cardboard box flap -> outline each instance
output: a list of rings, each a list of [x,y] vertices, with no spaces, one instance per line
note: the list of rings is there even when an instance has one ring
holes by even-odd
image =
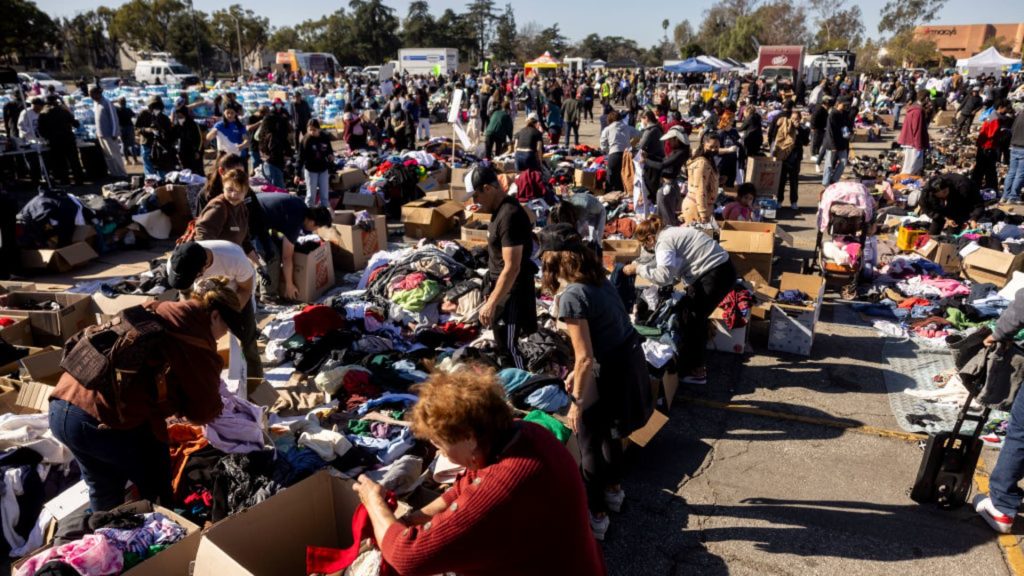
[[[28,356],[20,360],[20,364],[25,373],[22,380],[30,380],[42,383],[55,383],[60,377],[63,371],[60,365],[63,355],[63,349],[56,347],[51,347],[45,351],[38,354]]]
[[[825,279],[818,275],[806,275],[786,272],[781,275],[779,291],[794,290],[799,290],[809,295],[813,299],[820,299],[824,293]]]
[[[731,231],[723,229],[720,236],[720,245],[727,251],[734,254],[744,253],[745,254],[764,254],[769,255],[774,252],[774,236],[770,234],[761,232]]]
[[[37,382],[27,382],[22,387],[18,394],[16,405],[31,412],[41,413],[47,411],[50,396],[53,391],[54,386],[49,385]]]
[[[647,423],[641,428],[633,432],[629,437],[631,441],[641,447],[646,447],[662,427],[667,423],[669,418],[662,412],[655,410],[652,414]]]
[[[98,255],[93,248],[84,242],[77,242],[66,247],[58,249],[57,254],[67,262],[70,267],[75,267],[88,262],[98,257]]]
[[[765,222],[755,222],[733,221],[726,220],[721,223],[721,231],[735,231],[763,233],[775,235],[778,228],[776,224]]]

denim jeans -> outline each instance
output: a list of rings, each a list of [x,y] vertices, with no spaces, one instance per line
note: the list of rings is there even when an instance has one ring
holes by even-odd
[[[516,170],[520,172],[529,169],[541,171],[540,159],[537,156],[536,152],[532,151],[527,152],[515,151]]]
[[[849,150],[826,150],[825,154],[822,186],[828,186],[839,181],[841,178],[846,166],[849,154]]]
[[[1019,200],[1021,188],[1024,187],[1024,147],[1011,146],[1009,168],[1004,183],[1004,191],[1002,197],[1005,200]]]
[[[285,188],[284,170],[268,162],[263,162],[258,166],[260,166],[263,174],[270,184],[278,188]]]
[[[579,124],[575,124],[567,123],[565,126],[565,147],[568,148],[570,147],[570,136],[575,133],[575,145],[579,146]]]
[[[900,115],[903,105],[902,103],[895,103],[893,107],[893,130],[899,128],[899,123]]]
[[[49,425],[54,437],[69,448],[79,463],[83,477],[89,489],[90,503],[95,512],[111,510],[124,502],[126,482],[130,481],[136,486],[142,498],[156,503],[161,502],[165,505],[171,504],[170,464],[169,447],[152,433],[149,423],[132,430],[118,430],[102,428],[97,420],[83,410],[63,400],[51,400],[49,407]]]
[[[318,198],[321,206],[329,207],[329,194],[330,190],[329,185],[329,171],[317,172],[312,172],[304,170],[307,190],[306,199],[307,207],[316,207]]]
[[[1012,517],[1016,515],[1024,497],[1024,490],[1019,486],[1019,482],[1024,478],[1024,394],[1018,394],[1013,402],[1010,419],[1004,444],[999,454],[998,460],[990,476],[990,496],[996,509],[1003,513]]]
[[[141,154],[144,170],[144,174],[149,175],[156,175],[158,173],[152,161],[152,146],[141,145]]]

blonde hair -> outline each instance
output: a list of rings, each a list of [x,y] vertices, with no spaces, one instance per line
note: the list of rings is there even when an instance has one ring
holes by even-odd
[[[506,401],[504,391],[494,371],[487,368],[469,365],[450,373],[435,370],[424,383],[411,388],[420,397],[412,412],[411,427],[414,434],[421,439],[442,441],[449,444],[473,438],[486,451],[492,447],[500,434],[512,426],[513,418],[512,409]]]
[[[190,298],[199,303],[206,311],[211,312],[217,310],[234,333],[236,327],[240,328],[240,315],[239,311],[242,307],[242,303],[236,291],[231,286],[231,282],[225,275],[206,278],[202,278],[196,281],[190,294]]]

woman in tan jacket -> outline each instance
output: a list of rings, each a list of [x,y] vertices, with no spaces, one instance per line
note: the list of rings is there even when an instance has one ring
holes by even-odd
[[[696,154],[687,165],[687,194],[682,204],[683,225],[696,224],[708,224],[713,220],[714,212],[714,203],[717,196],[719,185],[719,174],[713,158],[718,151],[720,143],[717,134],[711,133],[705,135]]]

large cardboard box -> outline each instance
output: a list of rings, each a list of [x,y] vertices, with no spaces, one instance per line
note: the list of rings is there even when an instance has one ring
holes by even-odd
[[[179,290],[170,289],[156,296],[142,295],[120,295],[114,298],[109,297],[101,293],[96,293],[92,296],[97,316],[97,323],[102,323],[111,319],[123,310],[136,306],[140,306],[153,302],[173,301],[178,299]]]
[[[933,117],[932,124],[933,127],[945,127],[952,126],[957,112],[949,110],[944,110],[939,112]]]
[[[748,158],[745,175],[746,181],[752,183],[755,187],[759,196],[767,196],[776,197],[781,179],[782,163],[765,156],[752,156]]]
[[[15,292],[7,295],[7,305],[15,312],[19,311],[30,319],[32,325],[33,341],[39,345],[60,345],[80,330],[96,323],[94,302],[90,296],[79,294],[43,292]],[[26,310],[27,305],[56,301],[60,306],[61,310]],[[1,315],[7,311],[0,311]]]
[[[961,259],[959,253],[954,245],[949,243],[939,242],[934,239],[929,239],[926,243],[915,251],[918,254],[941,266],[945,272],[954,274],[959,272],[961,268]]]
[[[746,349],[748,334],[749,322],[743,326],[729,329],[724,322],[724,311],[720,308],[716,308],[710,317],[710,335],[707,346],[709,350],[738,354],[744,354]]]
[[[641,245],[639,241],[635,240],[604,240],[601,242],[603,263],[606,269],[611,270],[618,263],[628,264],[633,262],[639,257],[641,250]]]
[[[159,187],[155,190],[158,204],[171,221],[171,237],[176,238],[185,232],[189,223],[194,218],[188,200],[188,187],[181,185],[166,185]]]
[[[431,239],[439,239],[453,229],[457,220],[457,216],[463,212],[463,206],[459,202],[436,200],[421,200],[408,203],[402,207],[401,220],[405,227],[405,235],[414,239],[426,238]]]
[[[298,291],[298,302],[312,303],[324,293],[335,285],[335,278],[330,245],[326,242],[308,254],[294,253],[293,278]]]
[[[963,258],[962,264],[964,277],[980,283],[991,283],[1002,289],[1012,277],[1014,271],[1024,271],[1024,254],[1016,255],[985,248],[979,248]]]
[[[487,243],[489,236],[488,230],[492,215],[488,213],[475,212],[470,214],[465,222],[461,227],[460,236],[462,240],[472,242]]]
[[[66,272],[81,266],[98,257],[94,249],[86,242],[77,242],[65,247],[57,249],[25,249],[21,251],[21,263],[25,268],[37,270],[46,270],[54,272]]]
[[[50,348],[40,353],[20,359],[22,384],[18,392],[16,403],[20,413],[42,413],[48,411],[49,397],[64,371],[60,364],[63,354],[63,350],[59,348]]]
[[[574,183],[576,187],[582,187],[594,192],[600,191],[597,180],[597,173],[594,171],[589,171],[578,169],[576,169],[574,175]]]
[[[342,204],[344,209],[352,211],[367,211],[373,214],[380,214],[383,209],[383,205],[377,193],[365,194],[358,192],[346,192],[342,199]]]
[[[726,221],[722,224],[719,241],[723,249],[730,253],[730,257],[737,271],[738,276],[743,277],[751,270],[755,270],[765,279],[771,279],[775,236],[777,226],[771,223],[751,222],[738,222]]]
[[[366,230],[355,226],[356,218],[356,213],[352,211],[335,211],[333,218],[334,223],[326,234],[322,234],[330,245],[334,268],[348,273],[365,269],[370,258],[377,252],[387,250],[387,226],[385,216],[379,215],[373,217],[374,226],[373,230]]]
[[[355,168],[345,168],[331,175],[330,180],[330,187],[331,191],[347,192],[360,187],[364,183],[368,181],[367,175],[361,169]]]
[[[204,532],[196,556],[192,576],[269,576],[306,574],[306,546],[313,546],[343,549],[352,545],[351,520],[360,500],[352,488],[352,481],[334,477],[326,471],[321,471],[259,504],[221,521]]]
[[[819,318],[824,293],[825,281],[821,276],[784,273],[781,278],[779,291],[799,290],[807,294],[811,300],[809,305],[794,305],[774,303],[771,309],[768,348],[770,350],[805,356],[810,356],[817,322]]]
[[[441,185],[447,187],[450,183],[451,171],[447,165],[442,163],[439,163],[438,167],[428,173],[428,175],[436,180]]]
[[[13,324],[0,329],[0,337],[5,342],[12,345],[21,346],[32,346],[33,343],[31,322],[27,316],[22,316],[6,315],[0,312],[0,318],[5,316],[15,320]]]
[[[452,168],[450,175],[450,180],[451,198],[458,202],[464,202],[468,201],[471,195],[469,192],[469,187],[466,182],[471,170],[470,168]]]
[[[158,512],[179,525],[187,531],[185,538],[121,574],[125,576],[157,576],[189,574],[190,565],[194,559],[200,542],[201,528],[171,510],[147,501],[138,501],[125,504],[111,512],[128,512],[139,514]],[[46,545],[32,552],[12,565],[12,574],[16,573],[30,558],[52,546]],[[76,511],[72,509],[62,514],[63,518]],[[50,509],[53,500],[45,506]]]
[[[894,116],[890,114],[880,114],[876,116],[883,126],[889,129],[894,129]]]
[[[434,177],[428,176],[417,183],[418,189],[425,195],[442,191],[450,196],[450,191],[447,186],[442,187],[442,186]]]
[[[37,284],[32,282],[18,281],[0,281],[0,294],[5,294],[17,291],[37,291]]]

